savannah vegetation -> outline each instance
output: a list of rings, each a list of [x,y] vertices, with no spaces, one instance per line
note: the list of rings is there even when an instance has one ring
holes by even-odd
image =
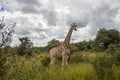
[[[12,41],[12,34],[14,33],[15,23],[14,23],[8,27],[6,26],[4,18],[2,18],[0,22],[0,80],[120,80],[120,33],[118,30],[114,29],[110,29],[108,30],[104,28],[100,29],[97,34],[95,39],[93,40],[86,41],[86,40],[78,42],[79,43],[72,43],[70,44],[71,54],[69,60],[69,64],[64,67],[64,69],[61,69],[61,56],[57,57],[54,70],[51,70],[49,66],[50,66],[49,61],[50,63],[49,55],[49,51],[51,48],[60,44],[60,41],[54,39],[48,42],[48,45],[47,45],[43,47],[36,47],[32,46],[34,45],[29,38],[30,37],[24,36],[26,37],[19,38],[20,43],[21,44],[15,47],[11,47],[10,44]]]

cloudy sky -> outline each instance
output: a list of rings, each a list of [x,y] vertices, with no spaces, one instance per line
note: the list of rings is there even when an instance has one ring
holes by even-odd
[[[3,15],[5,18],[5,20],[8,24],[13,22],[17,22],[17,23],[14,34],[13,35],[13,41],[11,45],[17,45],[20,43],[19,42],[18,38],[26,36],[29,37],[34,44],[34,46],[44,46],[48,43],[47,42],[54,38],[60,40],[60,41],[64,40],[65,37],[70,27],[71,23],[75,22],[78,26],[78,30],[73,32],[72,37],[72,42],[77,42],[85,40],[94,39],[99,29],[105,27],[103,28],[109,29],[113,28],[119,30],[120,32],[120,0],[0,0],[0,17],[1,19]]]

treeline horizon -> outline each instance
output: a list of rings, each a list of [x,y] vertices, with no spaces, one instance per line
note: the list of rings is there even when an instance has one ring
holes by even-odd
[[[115,49],[115,47],[120,45],[120,32],[118,30],[114,29],[109,29],[101,28],[98,32],[95,39],[93,40],[86,41],[86,40],[75,43],[70,43],[69,49],[70,48],[71,50],[71,54],[72,52],[83,51],[106,51],[113,46]],[[23,54],[31,55],[37,53],[45,52],[49,53],[49,50],[53,47],[58,46],[61,42],[59,40],[53,39],[50,41],[49,41],[47,45],[43,47],[39,46],[41,47],[36,47],[32,45],[34,45],[29,38],[30,37],[22,37],[24,38],[19,38],[20,43],[21,44],[15,47],[10,47],[12,48],[16,51],[13,51],[20,55],[25,55]],[[11,46],[6,46],[9,47]]]
[[[119,33],[120,35],[120,31],[114,28],[110,29],[102,28],[100,28],[96,35],[97,36],[93,39],[85,40],[74,42],[73,42],[71,38],[70,43],[71,44],[80,43],[81,42],[85,42],[94,41],[99,33],[99,31],[103,29],[104,30],[113,30]],[[46,47],[51,41],[55,41],[60,43],[64,41],[60,41],[59,39],[54,38],[52,39],[49,41],[48,41],[46,45],[42,46],[34,46],[34,43],[32,41],[33,47]],[[21,44],[14,44],[14,46],[10,45],[9,46],[14,48],[15,47],[19,46]],[[19,38],[20,39],[21,38],[29,38],[27,39],[32,40],[27,36],[23,36],[25,37],[19,37],[18,39],[19,41],[20,42]],[[119,37],[119,36],[118,35],[118,37]]]
[[[89,41],[85,40],[73,43],[70,43],[70,47],[72,51],[79,51],[88,50],[101,51],[105,51],[108,47],[109,49],[110,45],[115,45],[120,44],[120,32],[118,30],[114,29],[109,29],[101,28],[100,30],[99,28],[98,34],[97,32],[96,38],[92,40],[87,40]],[[45,50],[49,51],[51,48],[56,46],[60,44],[61,42],[60,41],[56,39],[51,39],[53,40],[49,41],[47,45],[43,47],[35,47],[33,48],[38,48],[42,51],[46,51]]]

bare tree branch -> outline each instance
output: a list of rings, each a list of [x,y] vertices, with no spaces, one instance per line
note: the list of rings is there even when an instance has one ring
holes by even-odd
[[[14,29],[16,25],[15,21],[11,26],[9,26],[7,27],[4,19],[4,15],[0,21],[0,48],[2,48],[10,45],[11,41],[12,41],[11,38],[14,31]]]

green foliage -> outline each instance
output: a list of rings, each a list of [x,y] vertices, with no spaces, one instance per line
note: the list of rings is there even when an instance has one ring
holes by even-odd
[[[50,57],[45,56],[41,61],[42,66],[47,67],[49,66],[50,61]]]
[[[50,70],[49,68],[45,69],[42,75],[41,76],[41,80],[96,80],[97,78],[95,75],[94,71],[91,64],[81,63],[77,64],[69,64],[69,65],[64,67],[63,71],[61,67],[62,66],[56,65],[56,66],[55,70]]]
[[[54,39],[50,41],[49,41],[47,46],[45,47],[46,51],[48,51],[53,47],[58,46],[60,43],[58,40]]]
[[[24,38],[19,38],[20,42],[21,42],[20,46],[19,46],[17,51],[19,55],[23,55],[22,56],[26,54],[26,55],[30,55],[31,57],[32,53],[32,50],[33,44],[28,37],[22,37]]]
[[[2,49],[3,50],[3,54],[14,55],[16,54],[16,49],[9,46],[7,46]]]
[[[120,44],[110,44],[107,50],[106,50],[108,55],[109,55],[113,56],[116,61],[116,63],[115,64],[120,66]]]
[[[74,43],[70,44],[70,46],[71,52],[75,52],[79,51],[79,47],[78,43]]]
[[[33,53],[37,53],[38,54],[43,52],[47,52],[46,47],[33,47],[32,50]]]
[[[0,80],[3,80],[5,75],[6,75],[8,69],[6,65],[5,66],[6,60],[6,56],[2,54],[0,54]]]
[[[114,29],[107,30],[104,28],[99,30],[95,40],[95,45],[97,50],[106,50],[110,44],[113,44],[120,43],[120,32]]]
[[[72,63],[87,62],[88,62],[88,58],[89,59],[87,55],[86,57],[86,53],[80,52],[76,52],[70,55],[70,57],[69,62]]]
[[[88,62],[87,63],[83,61],[79,62],[71,62],[67,65],[65,66],[63,70],[62,71],[61,64],[55,64],[55,70],[51,70],[49,67],[48,60],[49,62],[49,58],[47,54],[43,53],[44,54],[35,54],[31,57],[21,56],[18,55],[10,56],[9,57],[7,60],[6,66],[10,66],[9,67],[6,73],[6,74],[2,80],[18,80],[16,79],[25,80],[58,80],[101,80],[103,76],[103,79],[106,80],[119,80],[120,78],[120,69],[118,67],[114,67],[113,62],[114,61],[113,59],[109,57],[105,57],[101,56],[102,57],[96,57],[93,63],[94,64],[92,64]],[[73,53],[76,54],[87,54],[85,55],[88,59],[88,54],[92,54],[91,53],[83,52],[81,53]],[[102,53],[98,53],[96,54],[100,54]]]
[[[95,80],[98,78],[94,75],[96,75],[91,64],[89,63],[79,63],[77,64],[73,63],[66,66],[65,67],[63,71],[60,64],[56,64],[55,66],[55,70],[52,70],[48,67],[43,66],[41,62],[43,60],[45,60],[45,56],[47,55],[41,54],[36,54],[38,55],[28,58],[24,56],[20,56],[16,55],[17,56],[11,56],[8,62],[12,64],[7,73],[5,77],[5,80],[14,80],[12,79],[17,80],[17,79],[24,80],[32,80],[30,79],[35,80]],[[42,55],[42,59],[41,57]],[[38,57],[40,58],[37,58]]]
[[[94,61],[92,63],[95,71],[98,76],[99,79],[102,80],[115,80],[114,73],[113,69],[115,61],[113,57],[111,56],[106,56],[102,57],[96,57]]]
[[[91,40],[89,41],[82,41],[78,43],[74,43],[70,44],[70,48],[72,52],[84,51],[88,51],[92,49],[93,45],[93,41]]]
[[[89,41],[85,41],[79,42],[79,49],[83,51],[87,51],[91,49],[92,49],[92,41],[91,40]]]

